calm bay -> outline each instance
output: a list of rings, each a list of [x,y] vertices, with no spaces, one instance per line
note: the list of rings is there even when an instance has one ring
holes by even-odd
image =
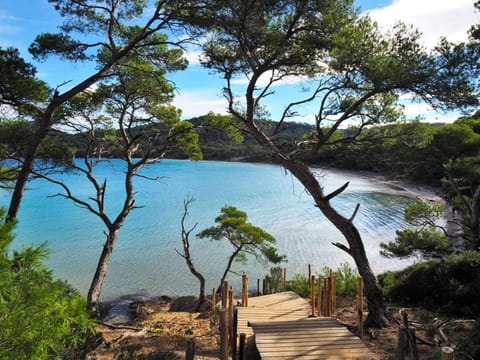
[[[218,162],[210,161],[165,160],[142,170],[141,174],[150,177],[159,177],[158,182],[138,177],[134,181],[137,194],[136,206],[141,206],[129,215],[116,244],[103,292],[103,301],[130,294],[161,295],[174,295],[196,294],[199,285],[175,249],[181,250],[180,220],[183,212],[183,201],[188,195],[196,199],[191,205],[187,225],[198,224],[193,234],[213,224],[223,205],[232,205],[248,213],[249,221],[275,236],[279,253],[287,255],[289,261],[281,266],[287,268],[288,274],[305,271],[307,264],[312,264],[314,271],[319,271],[325,266],[335,268],[343,262],[352,263],[351,259],[330,242],[346,242],[339,232],[323,216],[298,181],[278,166],[264,164]],[[65,279],[83,293],[87,292],[104,240],[102,223],[87,211],[60,197],[50,197],[61,191],[58,187],[42,180],[30,181],[20,212],[14,247],[47,242],[51,253],[47,262],[57,276]],[[313,169],[328,192],[350,181],[350,187],[332,202],[342,214],[350,216],[357,203],[361,204],[355,223],[361,232],[372,267],[376,273],[405,266],[406,262],[382,258],[379,254],[379,242],[394,240],[395,229],[404,228],[403,210],[411,199],[403,190],[393,188],[381,180],[360,174],[330,170]],[[231,249],[226,242],[213,242],[192,237],[191,250],[196,267],[207,278],[207,289],[217,286]],[[102,162],[95,171],[98,177],[107,179],[107,212],[113,217],[121,205],[123,186],[122,161]],[[70,186],[73,191],[85,199],[93,195],[93,190],[82,176],[68,173],[57,176]],[[251,279],[262,278],[269,268],[251,259],[246,267],[237,263],[233,269],[240,274],[244,270]],[[238,288],[240,283],[238,275],[230,274],[229,281]],[[8,204],[10,194],[2,191],[0,200],[4,205]]]

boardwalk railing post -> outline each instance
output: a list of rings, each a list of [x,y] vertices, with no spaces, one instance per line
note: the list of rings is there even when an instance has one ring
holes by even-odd
[[[327,295],[326,297],[327,291],[327,282],[326,278],[322,278],[323,288],[322,299],[323,316],[328,316],[327,311]]]
[[[228,313],[227,315],[228,310],[226,308],[222,308],[220,312],[220,359],[223,360],[228,360],[229,356],[229,351],[228,330],[228,323],[227,325]]]
[[[222,285],[221,292],[221,302],[222,308],[226,308],[227,307],[228,293],[228,282],[226,281],[224,281]]]
[[[336,276],[334,272],[333,271],[331,275],[332,279],[332,315],[334,315],[335,317],[336,309]]]
[[[237,340],[238,320],[238,308],[235,308],[233,314],[232,332],[231,343],[232,355],[232,359],[235,360],[237,356]]]
[[[194,360],[195,354],[195,338],[191,337],[189,338],[187,338],[186,343],[185,360]]]
[[[234,291],[232,286],[231,285],[229,289],[228,314],[228,328],[230,343],[232,354],[234,353],[234,349],[236,348],[236,344],[234,342],[234,332],[233,334],[234,328],[234,303],[233,305],[234,297]]]
[[[211,316],[213,317],[215,315],[216,305],[216,288],[213,288],[211,302]]]
[[[257,279],[257,296],[260,296],[260,279]]]
[[[357,317],[358,335],[362,340],[363,338],[363,279],[360,275],[357,278]]]
[[[285,267],[283,270],[283,291],[285,292],[287,287],[286,284],[286,274],[287,270]]]
[[[238,360],[245,360],[245,353],[246,339],[246,335],[245,333],[241,333],[240,335],[239,346]]]
[[[454,358],[454,349],[451,347],[444,346],[442,347],[441,348],[441,360],[453,360]]]
[[[329,277],[328,277],[326,278],[325,279],[325,285],[324,294],[325,292],[324,300],[325,312],[325,316],[330,316],[330,284]]]
[[[311,304],[311,316],[314,317],[315,317],[315,277],[313,274],[310,278],[310,286]]]
[[[318,290],[317,299],[317,305],[318,315],[319,317],[322,316],[322,281],[323,281],[321,277],[318,277],[318,281],[317,285],[318,287],[317,292]]]
[[[248,279],[247,275],[242,275],[242,306],[244,307],[248,307]]]

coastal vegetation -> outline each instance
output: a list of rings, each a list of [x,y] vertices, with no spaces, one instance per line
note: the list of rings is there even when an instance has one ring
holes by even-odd
[[[64,92],[65,83],[54,88],[38,78],[36,69],[22,58],[17,48],[0,49],[0,103],[15,115],[0,120],[1,180],[12,192],[8,211],[0,217],[0,320],[0,358],[39,358],[78,356],[76,352],[90,337],[94,323],[87,310],[99,310],[100,293],[118,234],[130,212],[136,208],[133,181],[142,167],[167,157],[244,161],[271,161],[282,166],[301,183],[320,212],[341,232],[345,241],[332,244],[352,257],[364,282],[369,314],[365,326],[381,328],[390,325],[384,300],[439,309],[451,314],[479,318],[478,300],[480,279],[480,114],[472,112],[478,107],[478,56],[479,26],[471,28],[469,44],[453,44],[443,40],[430,52],[419,45],[420,32],[400,23],[386,33],[367,17],[359,15],[351,0],[299,1],[159,1],[145,18],[145,1],[92,2],[88,1],[49,0],[65,20],[57,34],[40,34],[28,49],[37,60],[52,55],[71,61],[95,62],[97,70]],[[349,182],[326,194],[321,179],[310,170],[313,165],[379,172],[388,176],[441,187],[449,207],[455,211],[461,232],[454,235],[439,227],[436,218],[445,211],[434,204],[417,202],[407,208],[406,218],[414,227],[399,231],[396,240],[383,245],[383,255],[397,257],[419,256],[430,260],[377,278],[371,269],[360,232],[354,221],[361,204],[352,205],[353,212],[346,216],[337,210],[333,200],[347,189]],[[96,215],[105,225],[105,241],[86,301],[70,285],[55,279],[43,263],[45,247],[11,250],[12,234],[28,181],[36,176],[59,185],[58,195]],[[201,38],[204,57],[202,65],[225,79],[224,93],[230,115],[211,114],[182,122],[179,110],[171,105],[176,88],[167,80],[168,72],[186,68],[182,47]],[[213,226],[198,233],[198,238],[227,239],[234,248],[221,278],[222,282],[235,259],[246,260],[246,255],[260,256],[275,264],[286,260],[276,252],[274,236],[247,222],[247,214],[232,206],[224,206]],[[407,95],[439,109],[461,109],[473,113],[446,125],[431,125],[418,121],[403,121],[401,99]],[[119,158],[125,162],[123,205],[113,217],[107,210],[106,196],[108,180],[95,177],[95,166],[109,158]],[[262,105],[265,99],[274,94],[273,85],[293,77],[309,79],[302,99],[284,103],[281,117],[271,120]],[[67,170],[82,174],[94,191],[87,199],[77,196],[73,188],[51,175]],[[345,266],[337,271],[341,293],[351,295],[355,273]],[[184,222],[188,206],[186,202],[182,225],[183,255],[195,276],[188,250],[188,236],[194,228],[186,229]],[[308,105],[314,106],[312,125],[289,121]],[[305,289],[305,278],[297,274],[288,286],[302,294]],[[236,76],[245,78],[244,87],[232,86]],[[84,158],[81,166],[73,160],[74,156]],[[201,275],[200,298],[205,298]]]
[[[93,336],[96,323],[86,310],[86,302],[83,296],[64,281],[55,279],[52,274],[43,263],[48,254],[48,249],[45,244],[35,247],[26,247],[22,249],[14,250],[12,243],[14,239],[14,222],[6,220],[6,211],[1,208],[0,215],[0,320],[2,324],[0,332],[0,359],[48,359],[52,358],[73,359],[82,358],[83,347],[88,339]]]
[[[328,194],[303,160],[305,154],[317,154],[324,146],[357,141],[365,128],[390,122],[401,117],[398,101],[401,95],[407,94],[440,108],[454,108],[478,105],[475,89],[476,59],[461,46],[442,41],[431,54],[419,45],[420,33],[400,23],[387,34],[381,32],[377,25],[367,17],[360,17],[350,1],[301,2],[261,2],[247,3],[233,0],[203,3],[193,11],[187,12],[182,19],[196,30],[201,28],[206,39],[201,46],[205,57],[203,65],[208,69],[221,75],[225,80],[224,92],[233,123],[242,124],[252,137],[271,154],[272,158],[296,177],[309,193],[319,210],[343,235],[348,245],[338,242],[333,244],[352,257],[365,283],[365,289],[369,310],[366,325],[380,327],[387,325],[382,291],[369,263],[360,233],[354,223],[359,204],[350,216],[344,216],[335,209],[331,201],[348,187],[348,182]],[[294,76],[316,79],[312,86],[301,99],[284,103],[277,127],[268,132],[259,126],[265,98],[272,95],[275,83]],[[276,136],[285,120],[296,115],[301,107],[314,103],[315,110],[314,130],[290,149],[281,148],[276,142]],[[353,120],[357,129],[341,138],[337,138],[337,130]],[[246,77],[245,85],[239,90],[231,84],[235,76]],[[239,106],[237,98],[242,98],[243,102]],[[459,67],[459,61],[466,66]]]

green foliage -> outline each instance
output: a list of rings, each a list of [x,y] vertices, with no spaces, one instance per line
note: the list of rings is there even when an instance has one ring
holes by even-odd
[[[480,252],[474,251],[468,251],[462,254],[451,255],[440,261],[430,261],[416,264],[398,272],[388,272],[379,276],[386,297],[397,303],[422,306],[428,309],[442,311],[469,317],[480,315],[480,306],[477,300],[480,295]]]
[[[270,269],[270,273],[268,276],[268,284],[269,284],[268,288],[269,288],[271,293],[277,293],[281,291],[282,291],[283,281],[283,268],[281,267],[273,267],[271,268]]]
[[[433,224],[435,220],[439,218],[443,213],[445,207],[442,203],[438,202],[428,202],[420,200],[416,200],[407,206],[404,211],[404,216],[406,221],[415,226],[421,226],[427,224]]]
[[[8,248],[13,239],[13,223],[4,221],[5,213],[2,209],[0,229],[0,321],[2,325],[0,329],[0,359],[50,359],[73,354],[84,342],[86,338],[94,329],[94,322],[86,311],[86,301],[76,291],[63,281],[54,279],[51,272],[43,264],[43,260],[47,255],[45,244],[35,248],[30,247],[17,251],[10,252]]]
[[[234,119],[230,116],[227,115],[215,114],[211,112],[206,116],[206,125],[208,125],[225,131],[229,138],[234,144],[238,144],[244,141],[244,137],[240,130],[241,129],[240,124],[236,123]]]
[[[296,292],[299,296],[303,297],[307,297],[310,296],[310,284],[309,280],[305,274],[300,274],[296,273],[298,274],[294,274],[292,279],[288,280],[286,285],[287,291],[291,291]]]
[[[334,272],[336,280],[336,294],[339,296],[344,296],[348,297],[355,296],[357,289],[357,278],[358,274],[356,270],[351,267],[348,263],[345,262],[340,264],[340,265]],[[301,296],[306,297],[310,296],[310,284],[309,280],[305,274],[294,274],[293,278],[287,281],[287,290],[295,292]],[[326,266],[321,273],[316,276],[325,278],[330,276],[330,269]]]
[[[36,78],[36,69],[32,65],[27,63],[21,58],[18,50],[13,48],[4,49],[0,46],[0,104],[4,104],[13,106],[20,111],[21,114],[35,114],[35,108],[28,106],[18,106],[21,104],[29,102],[41,102],[46,100],[50,90],[46,83]]]
[[[386,257],[392,258],[396,257],[401,258],[407,258],[415,255],[424,258],[439,258],[452,252],[453,245],[447,236],[441,231],[431,226],[420,230],[414,229],[396,230],[396,239],[392,242],[380,244],[381,249],[380,254]]]
[[[190,159],[195,160],[202,160],[203,156],[201,149],[199,145],[199,136],[195,129],[191,123],[184,121],[180,121],[182,122],[178,122],[172,130],[174,134],[175,140],[174,140],[178,145],[178,146]]]
[[[262,229],[247,222],[247,213],[242,211],[231,205],[226,205],[221,209],[221,213],[214,221],[219,225],[202,230],[202,231],[196,235],[200,238],[209,238],[218,241],[227,239],[234,248],[234,257],[245,264],[247,255],[253,255],[258,259],[267,261],[276,264],[286,260],[285,255],[278,255],[275,245],[276,241],[274,237]]]
[[[352,297],[356,295],[357,289],[357,282],[358,272],[350,266],[350,264],[346,262],[341,263],[339,268],[337,268],[335,272],[336,282],[336,295],[339,296]]]

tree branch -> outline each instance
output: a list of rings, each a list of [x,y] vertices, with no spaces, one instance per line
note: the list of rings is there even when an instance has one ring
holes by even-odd
[[[351,256],[352,256],[351,250],[346,246],[342,244],[337,242],[338,243],[334,243],[332,242],[331,244],[344,251]]]
[[[353,213],[349,219],[348,220],[349,222],[353,222],[354,219],[359,209],[360,205],[360,203],[357,203],[357,204]]]
[[[337,196],[345,190],[349,185],[349,181],[342,186],[332,192],[325,197],[326,202],[327,201],[329,201],[333,198]]]

